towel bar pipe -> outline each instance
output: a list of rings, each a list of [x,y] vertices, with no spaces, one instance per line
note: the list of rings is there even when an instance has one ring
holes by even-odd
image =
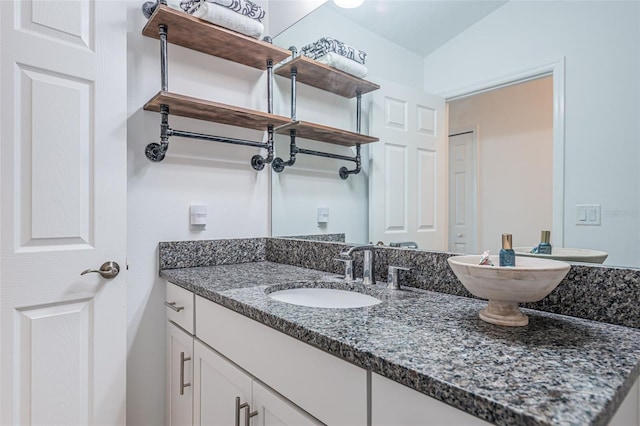
[[[356,168],[352,170],[342,166],[339,170],[339,175],[343,180],[348,178],[352,174],[358,174],[361,170],[361,145],[356,143],[356,156],[354,157],[306,149],[297,147],[295,142],[296,136],[296,129],[290,129],[290,159],[286,162],[279,157],[274,159],[272,164],[272,168],[275,172],[280,173],[287,167],[293,166],[296,163],[296,154],[303,154],[341,160],[356,162]]]
[[[249,146],[263,148],[268,148],[268,144],[263,142],[248,141],[246,140],[231,138],[217,136],[198,133],[178,130],[169,129],[169,136],[174,136],[195,139],[226,143],[238,145]]]
[[[156,143],[152,143],[148,144],[145,150],[145,154],[148,159],[155,162],[159,162],[163,160],[168,149],[169,139],[172,136],[226,143],[238,145],[249,146],[268,149],[268,157],[265,159],[258,155],[254,156],[251,161],[252,167],[256,170],[262,170],[265,164],[271,162],[274,154],[273,141],[273,125],[268,126],[268,142],[258,142],[217,136],[185,131],[170,129],[168,121],[169,107],[163,104],[160,106],[161,120],[160,144]]]
[[[303,154],[322,157],[341,160],[348,161],[357,162],[356,157],[351,157],[343,155],[336,154],[317,151],[304,149],[302,148],[298,148],[297,151],[298,154]]]

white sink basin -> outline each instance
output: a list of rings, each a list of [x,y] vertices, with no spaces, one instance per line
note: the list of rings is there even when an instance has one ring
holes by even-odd
[[[356,292],[336,289],[320,288],[300,288],[281,290],[269,293],[268,296],[273,299],[283,302],[302,306],[324,308],[355,308],[371,306],[381,303],[381,300],[365,294]]]

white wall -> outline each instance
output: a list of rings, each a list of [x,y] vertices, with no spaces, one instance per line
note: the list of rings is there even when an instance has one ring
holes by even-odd
[[[273,177],[273,235],[293,235],[323,233],[345,233],[347,242],[368,242],[368,149],[363,146],[363,170],[360,174],[351,176],[344,182],[336,175],[341,165],[352,169],[356,164],[349,162],[299,155],[295,166]],[[356,25],[328,7],[322,6],[276,38],[275,43],[284,47],[294,46],[298,49],[325,36],[330,36],[367,52],[366,64],[370,71],[367,80],[374,81],[389,80],[412,87],[420,87],[422,83],[422,58],[360,26]],[[315,122],[352,131],[356,131],[356,99],[348,99],[301,84],[297,85],[297,119]],[[289,116],[290,80],[277,76],[276,83],[276,113]],[[356,150],[303,140],[298,140],[300,147],[353,156]],[[330,220],[327,226],[319,227],[316,221],[316,207],[330,207]],[[364,95],[363,100],[362,132],[368,134],[368,115],[370,96]],[[288,160],[288,138],[279,136],[277,140],[277,154]]]
[[[268,30],[267,34],[271,35],[272,37],[276,36],[317,8],[328,0],[268,0],[267,6],[268,8],[266,18],[268,25]]]
[[[541,79],[488,92],[449,103],[449,124],[450,134],[456,131],[477,129],[478,166],[477,171],[478,252],[489,249],[494,255],[501,247],[501,233],[512,233],[514,246],[533,246],[539,243],[541,230],[551,230],[552,216],[552,170],[553,142],[552,77]]]
[[[424,90],[445,95],[462,88],[546,63],[562,57],[566,58],[565,120],[565,189],[564,218],[565,246],[601,249],[609,252],[608,265],[640,265],[640,177],[638,165],[640,157],[640,32],[640,2],[541,2],[519,1],[509,2],[426,58],[424,62]],[[602,204],[602,227],[575,226],[575,206],[579,203]]]
[[[171,137],[167,158],[161,163],[151,163],[144,155],[145,145],[159,140],[160,114],[142,111],[142,105],[160,89],[159,42],[140,34],[146,21],[140,12],[140,1],[127,2],[128,15],[128,303],[127,421],[129,425],[164,425],[164,336],[165,330],[164,283],[158,276],[157,246],[159,241],[267,236],[269,232],[269,166],[259,173],[250,168],[249,160],[259,149]],[[169,44],[169,89],[176,92],[245,107],[266,110],[266,76],[260,71]],[[263,133],[170,116],[170,125],[175,129],[208,132],[225,136],[262,140]],[[188,222],[190,203],[207,204],[209,218],[206,231],[196,232],[190,230]]]

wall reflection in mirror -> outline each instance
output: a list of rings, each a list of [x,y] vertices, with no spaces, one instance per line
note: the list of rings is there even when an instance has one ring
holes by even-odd
[[[336,160],[302,157],[282,174],[272,173],[272,234],[276,236],[341,234],[351,243],[385,243],[416,242],[420,249],[480,253],[485,250],[498,253],[502,233],[512,233],[515,248],[530,251],[541,240],[541,231],[551,230],[551,244],[557,255],[599,255],[580,251],[586,249],[607,253],[605,265],[640,266],[640,45],[640,2],[612,1],[543,2],[531,1],[421,2],[368,0],[357,9],[341,9],[328,1],[274,38],[277,45],[302,47],[323,37],[333,37],[366,52],[367,80],[380,84],[381,90],[363,96],[363,132],[380,138],[380,142],[363,147],[363,172],[344,181],[336,173],[346,163]],[[297,92],[297,118],[355,131],[355,102],[299,83]],[[287,115],[290,102],[290,80],[276,78],[277,113]],[[300,140],[300,146],[353,156],[353,149]],[[276,155],[288,157],[288,140],[280,135],[276,141]],[[319,222],[319,213],[328,211],[328,220]],[[599,262],[603,257],[587,258],[566,258]]]

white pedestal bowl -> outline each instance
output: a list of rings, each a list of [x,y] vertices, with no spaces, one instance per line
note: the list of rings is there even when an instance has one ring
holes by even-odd
[[[564,262],[546,259],[524,257],[516,257],[516,267],[500,267],[498,255],[489,256],[495,266],[479,265],[482,255],[455,256],[448,258],[448,262],[454,273],[468,291],[477,297],[489,300],[488,307],[480,311],[479,316],[483,321],[502,326],[526,326],[530,319],[519,310],[519,303],[539,301],[553,291],[566,275],[570,269],[570,265]]]

